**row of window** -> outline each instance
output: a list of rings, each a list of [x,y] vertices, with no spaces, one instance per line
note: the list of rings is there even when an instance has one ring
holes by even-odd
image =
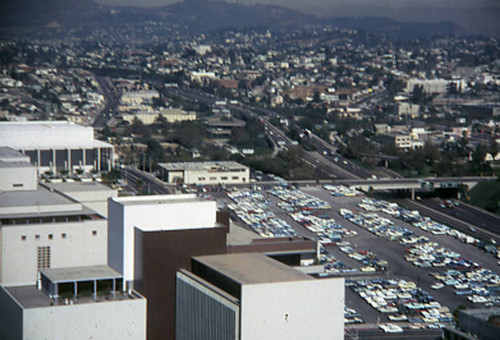
[[[65,239],[67,238],[67,234],[65,233],[61,233],[61,239]],[[48,238],[49,240],[53,240],[54,239],[54,235],[52,234],[48,234]],[[26,235],[22,235],[21,238],[22,241],[26,241],[27,240],[27,236]],[[38,234],[35,235],[35,240],[40,240],[41,238],[42,237]],[[97,230],[93,230],[92,233],[93,236],[97,236]]]
[[[204,177],[198,177],[198,181],[204,181],[207,179]],[[210,177],[209,179],[210,181],[214,181],[217,180],[217,177]],[[228,177],[226,176],[224,176],[219,179],[221,180],[228,180]],[[232,176],[232,180],[237,180],[240,178],[237,176]]]

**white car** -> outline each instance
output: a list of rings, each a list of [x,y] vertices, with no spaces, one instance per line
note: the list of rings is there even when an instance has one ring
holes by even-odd
[[[431,286],[432,289],[436,290],[440,289],[444,287],[444,284],[437,282],[432,285]]]
[[[403,331],[403,329],[399,326],[395,324],[391,323],[387,323],[383,324],[380,324],[379,327],[386,333],[402,333]]]

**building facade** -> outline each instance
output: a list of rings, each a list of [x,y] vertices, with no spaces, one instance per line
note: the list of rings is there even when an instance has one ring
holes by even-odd
[[[255,253],[204,256],[193,258],[192,271],[180,270],[177,274],[176,339],[180,340],[197,338],[201,335],[205,339],[240,339],[244,340],[259,339],[344,339],[344,282],[343,278],[318,280],[285,265],[264,255]]]
[[[0,147],[9,147],[30,157],[31,163],[35,165],[39,172],[50,172],[54,173],[65,171],[72,173],[77,170],[86,171],[93,171],[109,170],[113,167],[114,157],[113,145],[94,139],[93,128],[62,121],[34,121],[32,122],[0,122]]]
[[[181,182],[185,184],[215,185],[222,184],[236,184],[249,183],[250,179],[250,172],[248,167],[235,162],[228,161],[226,162],[217,162],[194,162],[172,163],[160,163],[160,177],[168,183],[177,183]]]

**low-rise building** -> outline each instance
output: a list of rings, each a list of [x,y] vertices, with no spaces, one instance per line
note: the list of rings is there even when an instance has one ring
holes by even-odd
[[[165,181],[169,183],[175,183],[182,182],[186,184],[198,184],[207,185],[228,184],[249,183],[249,168],[236,162],[230,161],[222,161],[220,162],[214,161],[212,162],[193,162],[171,163],[160,163],[160,177]]]

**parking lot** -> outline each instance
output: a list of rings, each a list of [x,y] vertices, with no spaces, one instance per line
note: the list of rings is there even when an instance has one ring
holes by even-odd
[[[418,219],[411,219],[394,212],[399,207],[389,202],[372,201],[356,192],[311,186],[302,188],[298,191],[291,188],[276,188],[268,191],[260,190],[249,195],[265,202],[266,213],[263,220],[278,219],[276,236],[286,233],[315,238],[323,244],[325,250],[322,257],[327,269],[326,274],[338,275],[359,273],[359,277],[347,282],[352,286],[356,280],[366,280],[381,279],[385,282],[408,282],[425,297],[438,304],[443,313],[450,312],[462,305],[473,308],[500,304],[496,288],[499,284],[497,258],[475,246],[471,240],[454,232],[453,227],[437,224],[414,212],[404,212],[410,215],[417,215]],[[408,325],[408,316],[400,316],[408,311],[408,303],[405,299],[417,301],[419,318],[413,317],[414,328],[422,324],[437,327],[448,321],[448,315],[434,313],[435,306],[429,311],[422,307],[414,296],[408,298],[404,293],[402,301],[388,299],[387,303],[391,308],[381,311],[370,304],[351,288],[346,287],[346,307],[354,310],[351,322],[380,323],[402,322]],[[377,294],[382,295],[394,288],[381,286]],[[232,203],[236,204],[242,194],[232,194]],[[250,208],[242,215],[238,214],[242,221],[248,220],[245,214],[256,209]],[[389,325],[388,329],[393,332],[397,327]],[[384,267],[376,266],[375,263],[385,263]],[[251,220],[255,227],[259,221]]]

